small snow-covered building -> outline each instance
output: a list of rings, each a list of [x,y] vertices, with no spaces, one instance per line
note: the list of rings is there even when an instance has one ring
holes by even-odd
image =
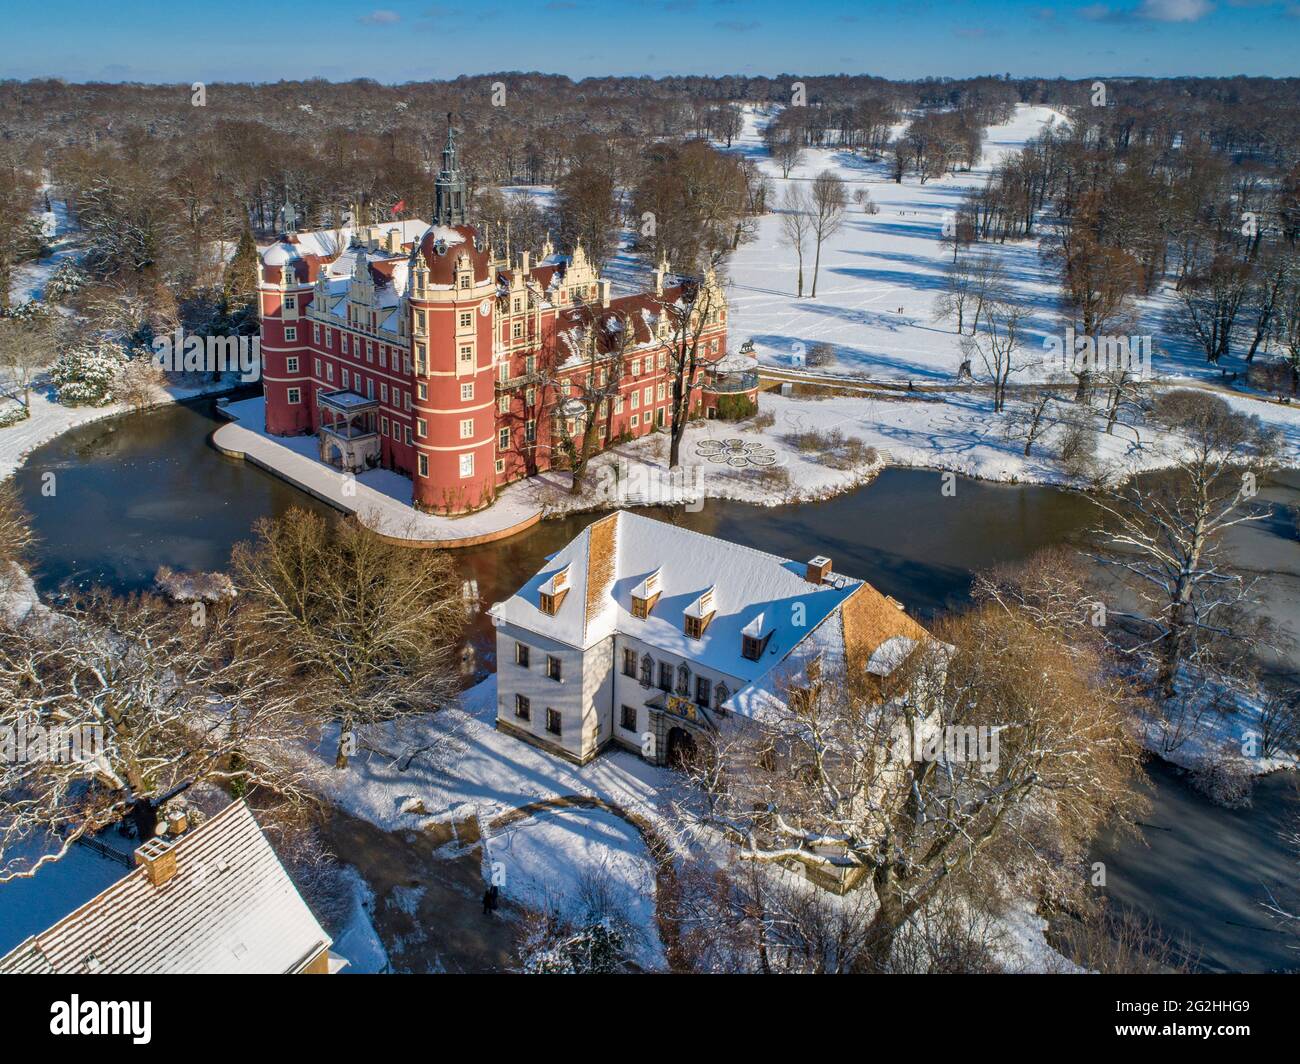
[[[331,974],[348,963],[330,951],[332,942],[298,892],[247,806],[240,800],[189,831],[181,820],[173,832],[150,839],[136,850],[136,868],[46,930],[27,939],[0,959],[0,974]]]
[[[591,523],[509,599],[492,607],[497,649],[497,728],[582,765],[611,745],[626,748],[659,765],[692,755],[699,741],[731,716],[757,718],[814,664],[824,680],[857,662],[883,678],[931,636],[897,602],[858,579],[833,572],[832,559],[819,555],[805,562],[793,561],[622,510]]]

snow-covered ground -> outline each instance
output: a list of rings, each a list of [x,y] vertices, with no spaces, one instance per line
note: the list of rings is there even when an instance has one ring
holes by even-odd
[[[66,202],[51,196],[54,232],[50,240],[51,254],[41,259],[19,265],[11,271],[10,306],[42,298],[45,285],[58,267],[65,261],[79,257],[80,251],[69,216]],[[49,194],[53,189],[47,178],[40,187],[41,195]]]
[[[530,907],[576,899],[584,880],[604,879],[642,932],[637,961],[650,968],[663,967],[663,957],[654,920],[654,865],[633,826],[605,811],[573,808],[549,810],[494,831],[488,825],[498,815],[542,799],[579,795],[601,798],[643,818],[683,855],[688,847],[698,855],[699,836],[687,841],[677,828],[672,805],[687,798],[685,778],[624,751],[607,752],[581,768],[494,729],[497,678],[493,675],[463,694],[462,705],[416,721],[402,733],[402,746],[442,746],[444,757],[414,759],[404,772],[397,767],[395,735],[376,744],[388,753],[363,750],[342,773],[331,769],[336,735],[326,735],[315,755],[312,776],[331,803],[386,830],[418,830],[442,822],[453,811],[460,817],[472,806],[484,831],[484,877],[500,862],[506,895]],[[1015,970],[1057,970],[1068,966],[1042,939],[1043,922],[1027,911],[1009,913],[1004,961]]]
[[[752,108],[745,109],[743,130],[732,149],[753,159],[772,183],[774,212],[760,219],[756,239],[736,250],[729,267],[730,343],[752,339],[760,362],[788,367],[798,347],[823,342],[835,348],[834,371],[872,378],[937,383],[953,381],[962,358],[952,323],[933,320],[933,304],[943,288],[952,250],[941,242],[945,213],[957,211],[969,189],[984,185],[995,164],[1049,126],[1066,120],[1051,108],[1020,105],[1008,124],[988,128],[983,157],[975,169],[921,183],[909,174],[900,185],[891,179],[884,164],[838,149],[809,148],[786,179],[763,145],[762,130],[768,119]],[[814,247],[808,247],[805,258],[805,298],[796,298],[796,255],[782,235],[780,208],[789,185],[806,184],[825,170],[844,180],[851,202],[841,229],[823,245],[816,299],[810,298]],[[1031,309],[1026,348],[1040,351],[1042,337],[1055,332],[1056,284],[1034,241],[977,247],[998,256],[1019,299]],[[866,188],[880,213],[867,216],[851,199],[855,191]]]

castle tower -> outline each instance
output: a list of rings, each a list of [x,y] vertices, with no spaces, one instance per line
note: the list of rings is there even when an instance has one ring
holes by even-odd
[[[472,226],[460,225],[454,228],[430,228],[413,253],[409,307],[414,389],[412,407],[416,461],[413,471],[413,503],[424,511],[454,515],[479,509],[493,501],[496,476],[496,403],[494,371],[495,274],[488,249]]]
[[[266,429],[276,435],[295,435],[311,431],[314,387],[309,370],[307,310],[315,293],[297,246],[297,239],[292,230],[263,253],[260,260],[258,291]],[[286,228],[293,225],[293,208],[286,200],[285,213]]]
[[[449,227],[467,224],[467,194],[466,185],[459,169],[458,150],[455,141],[455,130],[451,123],[451,113],[447,115],[448,123],[447,140],[442,153],[442,166],[435,184],[435,213],[432,224]]]

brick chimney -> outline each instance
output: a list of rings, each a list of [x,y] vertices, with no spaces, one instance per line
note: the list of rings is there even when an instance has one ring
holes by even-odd
[[[611,282],[607,280],[600,280],[600,292],[602,308],[608,308],[610,305]]]
[[[149,840],[135,850],[135,859],[137,866],[143,865],[150,882],[156,887],[160,887],[174,877],[178,870],[177,856],[172,846],[172,840],[164,836],[159,836]]]
[[[826,556],[818,555],[807,561],[806,578],[808,582],[820,585],[825,582],[831,571],[832,565],[831,559]]]

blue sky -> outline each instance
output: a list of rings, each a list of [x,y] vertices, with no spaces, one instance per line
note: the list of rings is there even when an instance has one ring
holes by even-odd
[[[4,0],[4,43],[0,45],[0,78],[58,76],[73,80],[207,81],[369,77],[388,83],[506,70],[539,70],[579,77],[604,74],[693,74],[868,73],[891,78],[1009,72],[1015,75],[1300,75],[1300,0],[1035,0],[600,0],[530,0],[525,4],[494,0],[426,2],[323,0],[289,3],[243,0],[165,4],[135,0],[56,0],[50,5]]]

